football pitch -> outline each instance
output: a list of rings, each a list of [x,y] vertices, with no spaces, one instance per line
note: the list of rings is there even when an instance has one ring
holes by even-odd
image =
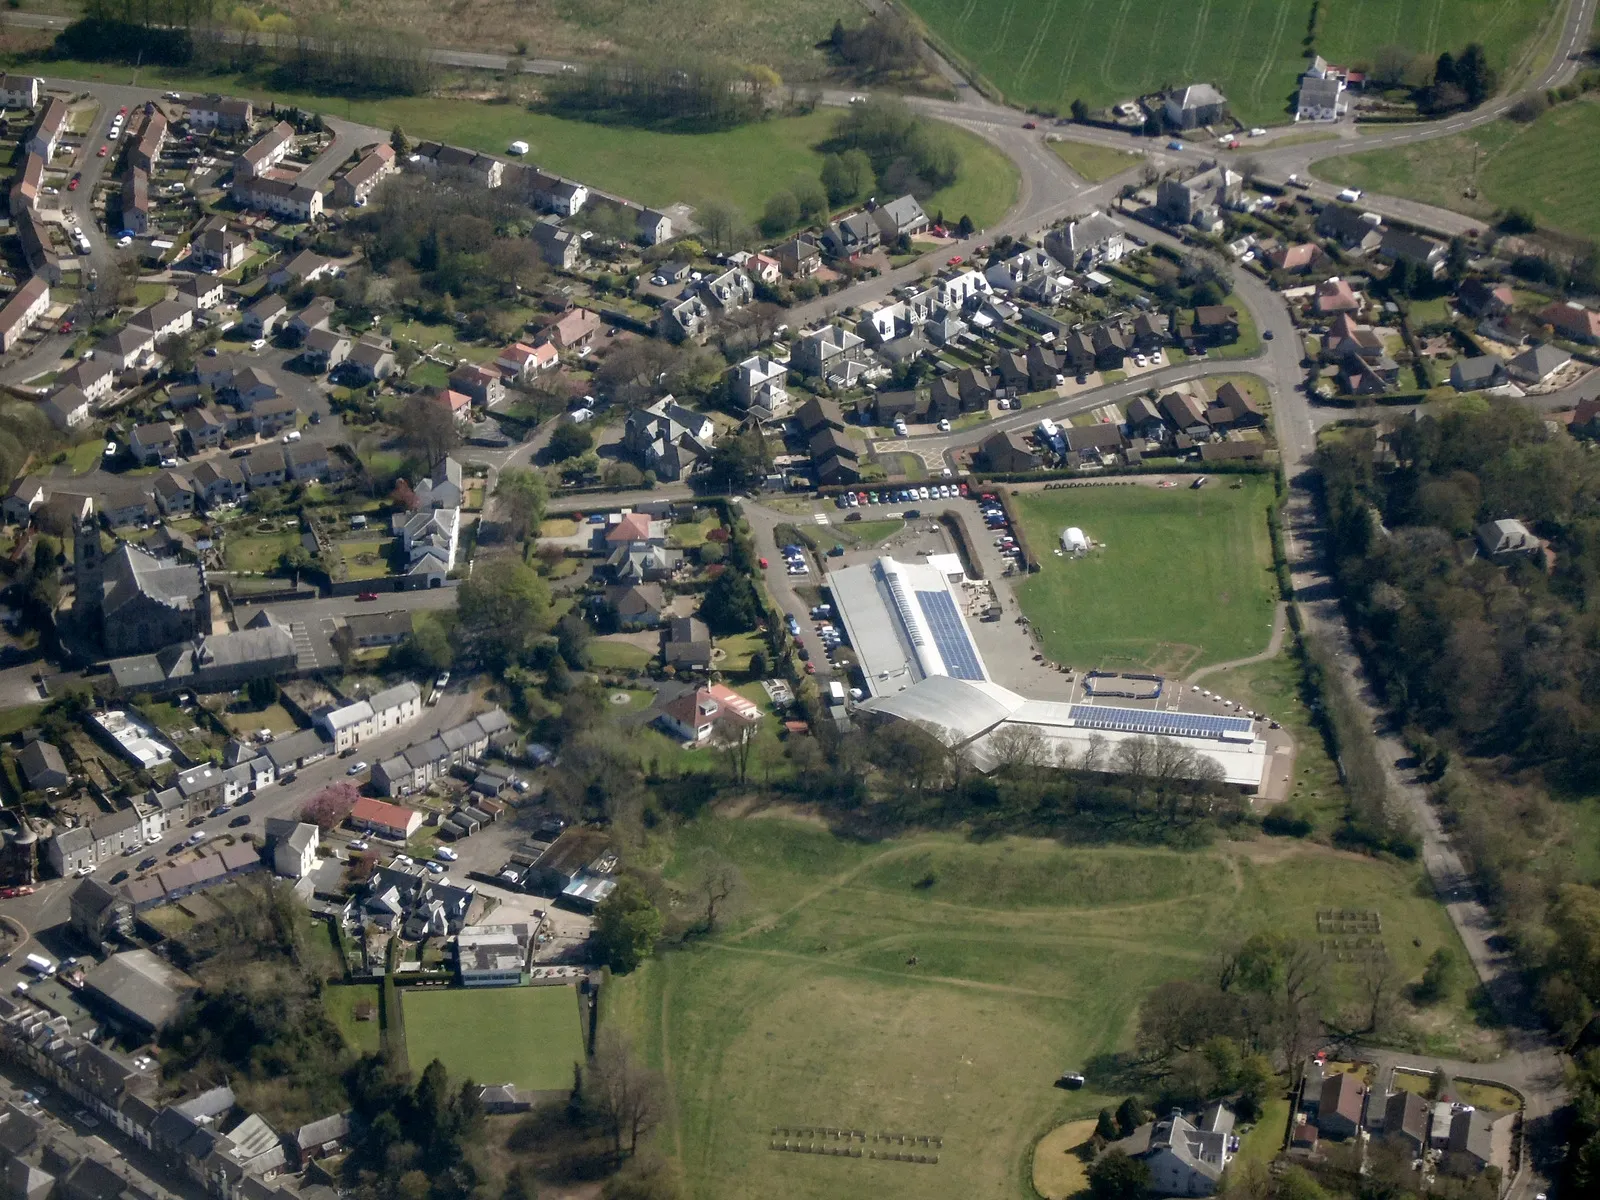
[[[484,1086],[511,1083],[528,1090],[545,1091],[570,1088],[574,1063],[583,1060],[583,1037],[575,988],[569,985],[402,990],[407,1056],[415,1073],[438,1057],[456,1083],[469,1079]]]
[[[1266,513],[1275,496],[1270,477],[1212,477],[1202,489],[1191,489],[1189,476],[1176,476],[1177,486],[1080,487],[1013,494],[1013,502],[1042,569],[1017,586],[1017,597],[1049,659],[1081,669],[1138,667],[1180,676],[1202,665],[1246,657],[1265,649],[1270,637],[1276,591]],[[1066,527],[1081,528],[1096,548],[1078,559],[1054,554]]]
[[[990,81],[1013,104],[1043,108],[1065,115],[1074,98],[1098,108],[1154,91],[1202,81],[1214,84],[1228,97],[1235,116],[1249,124],[1290,120],[1298,76],[1304,69],[1312,0],[1207,0],[1191,5],[1161,0],[907,0],[936,40]],[[1468,41],[1480,41],[1502,75],[1517,61],[1550,7],[1542,0],[1386,0],[1382,4],[1358,2],[1323,5],[1315,50],[1334,63],[1370,67],[1380,49],[1391,46],[1432,59],[1444,50],[1459,51]]]

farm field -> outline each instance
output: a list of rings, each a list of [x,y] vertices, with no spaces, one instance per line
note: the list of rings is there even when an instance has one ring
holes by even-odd
[[[400,126],[411,139],[435,139],[503,156],[511,139],[529,142],[529,161],[591,185],[650,205],[728,203],[750,221],[759,217],[769,196],[799,175],[817,177],[824,157],[815,147],[830,138],[838,110],[821,110],[805,116],[776,119],[728,131],[699,134],[664,133],[571,120],[528,111],[524,106],[432,97],[353,100],[278,91],[237,76],[199,76],[146,67],[138,73],[142,85],[227,92],[323,112],[384,129]],[[962,162],[956,182],[922,200],[930,216],[943,210],[952,221],[965,213],[981,228],[997,221],[1016,199],[1019,175],[1010,160],[975,135],[941,124],[938,131],[956,146]],[[133,69],[105,64],[57,61],[33,64],[40,74],[127,83]]]
[[[1526,126],[1503,119],[1459,135],[1419,142],[1413,145],[1325,159],[1314,164],[1313,172],[1325,181],[1419,200],[1487,218],[1512,205],[1530,212],[1541,226],[1588,238],[1600,237],[1600,206],[1593,200],[1600,188],[1600,160],[1589,150],[1600,138],[1600,99],[1590,96],[1558,106]],[[1464,191],[1474,182],[1474,162],[1477,197],[1469,200]]]
[[[675,1101],[658,1143],[681,1159],[690,1194],[712,1200],[762,1194],[802,1200],[868,1195],[885,1199],[1028,1196],[1034,1142],[1066,1120],[1089,1118],[1126,1088],[1109,1076],[1109,1054],[1130,1045],[1138,998],[1161,980],[1202,975],[1221,940],[1262,929],[1315,938],[1318,907],[1380,908],[1387,940],[1406,978],[1416,978],[1432,949],[1456,940],[1442,909],[1417,895],[1416,870],[1296,843],[1271,841],[1185,855],[1162,850],[1074,849],[1015,837],[978,846],[941,835],[871,844],[838,839],[807,821],[765,818],[703,820],[679,832],[669,876],[701,845],[711,845],[742,867],[752,898],[740,924],[715,938],[658,959],[608,989],[604,1019],[622,1027],[672,1084]],[[938,1168],[772,1152],[768,1131],[786,1125],[902,1131],[943,1137]],[[1075,1094],[1051,1086],[1058,1071],[1083,1068],[1089,1085]],[[1329,979],[1339,996],[1354,985],[1353,968],[1330,964]]]
[[[1197,5],[1175,5],[1163,0],[1049,0],[980,4],[972,0],[907,0],[938,43],[975,68],[1013,103],[1065,114],[1074,98],[1099,108],[1159,89],[1191,82],[1212,82],[1230,99],[1233,113],[1245,123],[1283,123],[1290,119],[1310,16],[1311,0],[1217,0]],[[1316,49],[1335,63],[1371,62],[1378,49],[1391,44],[1430,58],[1479,39],[1502,72],[1518,58],[1550,6],[1540,0],[1395,0],[1382,6],[1325,5]]]
[[[1176,487],[1095,487],[1016,493],[1013,500],[1042,569],[1017,588],[1018,600],[1050,658],[1079,668],[1136,666],[1181,675],[1198,666],[1248,656],[1264,649],[1269,638],[1275,594],[1266,511],[1274,496],[1270,480],[1240,476],[1241,488],[1222,476],[1196,491],[1180,476]],[[1079,526],[1098,547],[1083,559],[1069,559],[1052,553],[1067,526]]]
[[[442,1060],[454,1081],[469,1079],[485,1084],[512,1083],[531,1090],[552,1090],[571,1086],[573,1063],[583,1056],[583,1037],[573,987],[565,985],[500,988],[422,990],[404,988],[402,998],[408,1058],[418,1072],[435,1057]]]

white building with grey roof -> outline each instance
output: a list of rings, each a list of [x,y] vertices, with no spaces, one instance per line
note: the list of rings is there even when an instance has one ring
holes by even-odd
[[[387,733],[417,718],[421,709],[421,690],[415,682],[407,681],[375,693],[369,698],[322,710],[315,718],[315,725],[333,741],[335,750],[341,752],[359,745],[364,740]]]

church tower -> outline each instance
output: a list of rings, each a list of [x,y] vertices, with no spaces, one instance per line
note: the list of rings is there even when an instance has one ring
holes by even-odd
[[[73,522],[75,594],[73,604],[73,613],[83,631],[92,631],[98,637],[102,618],[104,558],[97,519],[92,514],[86,517],[75,517]]]

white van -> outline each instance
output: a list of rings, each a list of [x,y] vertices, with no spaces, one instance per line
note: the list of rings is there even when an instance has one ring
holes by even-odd
[[[42,955],[30,953],[26,956],[24,966],[42,978],[52,977],[56,971],[56,964],[50,959]]]

